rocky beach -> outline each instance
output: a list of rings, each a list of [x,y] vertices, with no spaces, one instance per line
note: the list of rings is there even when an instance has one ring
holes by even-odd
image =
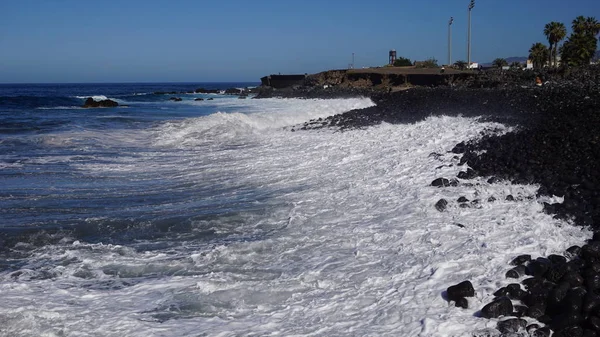
[[[460,158],[461,172],[455,177],[441,177],[431,184],[435,186],[468,185],[473,177],[485,177],[490,185],[505,180],[517,184],[534,184],[539,186],[538,196],[557,196],[564,199],[562,203],[544,203],[544,211],[577,226],[600,230],[600,66],[546,71],[499,71],[446,75],[443,85],[412,86],[405,90],[392,90],[389,80],[371,82],[352,80],[335,73],[322,73],[307,78],[306,85],[282,90],[263,89],[258,96],[270,96],[314,98],[349,97],[355,95],[367,95],[375,102],[375,106],[352,111],[322,119],[312,120],[296,127],[292,131],[332,128],[347,129],[364,128],[383,123],[414,123],[431,116],[456,116],[473,117],[514,126],[516,131],[502,135],[488,134],[475,141],[458,143],[451,152]],[[571,247],[561,256],[533,257],[529,255],[516,256],[507,267],[506,277],[516,279],[513,283],[496,291],[494,301],[482,308],[468,308],[476,315],[489,318],[501,318],[496,328],[474,334],[478,336],[549,336],[552,330],[554,336],[597,336],[600,332],[600,231],[584,245]],[[457,306],[468,307],[465,297],[474,292],[469,281],[448,288],[445,296]],[[462,207],[470,207],[472,202],[496,202],[494,197],[481,201],[457,200]],[[441,199],[434,207],[445,213],[448,201]],[[438,74],[429,74],[435,77],[432,82],[439,83]],[[507,201],[515,198],[509,195]]]

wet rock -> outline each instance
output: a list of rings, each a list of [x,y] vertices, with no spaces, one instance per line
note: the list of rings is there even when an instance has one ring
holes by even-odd
[[[529,308],[523,305],[513,305],[513,315],[517,317],[522,317],[526,315]]]
[[[599,295],[594,292],[589,292],[584,296],[583,301],[582,311],[585,313],[589,313],[595,311],[600,308],[600,295]]]
[[[554,254],[552,254],[548,256],[548,259],[553,265],[558,264],[566,264],[567,262],[567,258],[563,256]]]
[[[526,270],[528,275],[530,275],[534,277],[542,277],[550,268],[550,264],[537,260],[533,261],[531,261],[527,266]]]
[[[596,259],[600,259],[600,241],[591,241],[585,245],[581,248],[581,252],[582,256],[586,259],[590,259],[594,258]]]
[[[569,272],[565,274],[561,280],[561,281],[568,282],[572,287],[576,287],[581,286],[584,284],[584,278],[577,272]]]
[[[549,337],[551,333],[551,330],[547,327],[541,327],[543,328],[536,329],[531,332],[530,333],[530,337]]]
[[[527,255],[520,255],[513,259],[510,263],[512,265],[516,266],[525,264],[531,261],[531,255]]]
[[[506,316],[512,314],[513,310],[513,306],[511,300],[506,297],[502,297],[486,305],[481,309],[481,313],[482,317],[489,318],[497,318],[501,316]]]
[[[557,315],[553,319],[550,323],[550,328],[555,331],[560,331],[569,327],[576,326],[583,322],[583,318],[580,313],[574,312],[568,312],[570,313],[565,313]]]
[[[182,101],[182,98],[178,97],[170,97],[169,99],[170,101],[174,101],[177,102]]]
[[[468,297],[474,297],[475,291],[471,282],[467,280],[447,288],[447,295],[448,299],[452,301],[456,301],[461,298]]]
[[[458,173],[457,177],[461,179],[471,179],[477,176],[476,172],[472,169],[468,168],[467,171],[462,171]]]
[[[204,101],[204,98],[195,98],[194,101]]]
[[[437,203],[436,201],[435,207],[438,211],[442,212],[446,210],[448,203],[445,199],[440,199]]]
[[[469,202],[469,199],[465,198],[467,197],[462,196],[458,198],[457,201],[458,202],[460,203]]]
[[[431,184],[431,186],[438,187],[443,187],[450,186],[450,182],[448,179],[444,178],[438,178],[434,180],[433,180]]]
[[[596,316],[590,316],[587,321],[588,322],[588,326],[594,330],[600,332],[600,318]]]
[[[515,201],[515,200],[514,196],[510,195],[507,195],[505,198],[506,201]]]
[[[497,322],[497,328],[500,332],[505,334],[510,333],[515,333],[519,331],[520,330],[525,329],[527,322],[526,320],[518,318],[511,318]]]
[[[91,97],[88,97],[84,103],[83,108],[89,108],[110,107],[116,107],[120,104],[114,101],[109,99],[96,101]]]
[[[468,309],[468,301],[467,299],[463,297],[464,298],[460,298],[455,301],[455,307],[459,307],[464,309]]]
[[[545,306],[529,306],[527,312],[527,316],[532,318],[537,319],[542,316],[545,315],[545,310],[546,310]]]
[[[509,272],[508,270],[505,276],[508,278],[519,278],[525,275],[526,273],[526,267],[522,265],[510,269]]]

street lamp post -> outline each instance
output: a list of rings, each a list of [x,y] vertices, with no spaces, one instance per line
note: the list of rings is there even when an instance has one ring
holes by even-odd
[[[452,50],[451,41],[452,39],[451,26],[453,22],[453,17],[451,17],[448,24],[448,66],[452,65],[452,61],[451,63],[452,57]]]
[[[471,0],[469,5],[468,8],[468,45],[467,56],[468,60],[467,61],[467,66],[469,70],[471,66],[471,12],[475,5],[475,0]]]

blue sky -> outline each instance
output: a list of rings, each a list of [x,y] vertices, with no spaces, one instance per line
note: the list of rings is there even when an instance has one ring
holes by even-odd
[[[257,0],[253,1],[223,0],[164,1],[110,0],[97,1],[85,0],[21,0],[17,1],[0,1],[0,83],[89,82],[147,82],[256,81],[263,75],[274,73],[312,73],[329,69],[347,68],[355,53],[355,67],[375,66],[387,63],[389,49],[396,49],[398,55],[418,60],[434,57],[444,64],[447,59],[447,25],[449,17],[453,15],[453,60],[466,60],[468,0],[423,0],[419,1],[357,0]],[[544,23],[558,20],[568,25],[578,15],[600,17],[600,0],[477,0],[472,17],[472,61],[488,62],[498,57],[526,56],[533,42],[546,42],[543,32]]]

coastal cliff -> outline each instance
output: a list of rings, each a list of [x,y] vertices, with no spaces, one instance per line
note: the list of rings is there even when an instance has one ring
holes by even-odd
[[[258,88],[258,94],[256,98],[281,97],[288,98],[337,98],[361,96],[371,96],[379,94],[400,91],[416,87],[491,88],[498,88],[510,86],[536,86],[536,77],[545,80],[565,77],[565,70],[549,72],[545,70],[525,70],[517,69],[504,71],[499,69],[495,69],[484,71],[464,71],[453,69],[402,67],[382,67],[377,68],[331,70],[309,75],[274,75],[263,77],[262,81],[263,85]]]

